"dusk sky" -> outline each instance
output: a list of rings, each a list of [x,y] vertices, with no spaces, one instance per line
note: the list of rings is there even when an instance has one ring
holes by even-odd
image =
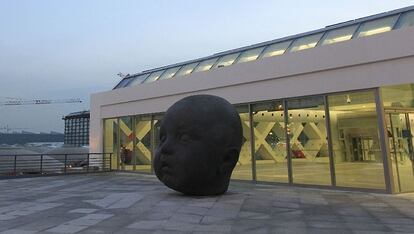
[[[75,111],[89,110],[89,94],[112,89],[120,79],[116,74],[120,72],[133,74],[148,69],[205,56],[215,53],[324,27],[333,24],[399,8],[414,5],[414,0],[379,0],[309,1],[231,0],[225,1],[145,0],[73,0],[69,1],[47,0],[0,0],[0,101],[7,101],[6,97],[29,99],[50,99],[81,98],[84,102],[80,104],[67,104],[12,106],[0,106],[0,129],[7,125],[11,128],[22,128],[27,131],[42,132],[54,131],[63,132],[62,116]]]

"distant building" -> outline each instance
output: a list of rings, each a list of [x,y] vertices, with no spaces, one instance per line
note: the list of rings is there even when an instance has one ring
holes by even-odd
[[[67,145],[78,146],[82,146],[89,145],[89,123],[90,115],[89,111],[83,111],[71,113],[63,118],[65,122],[64,139],[64,144]]]
[[[19,144],[22,145],[27,143],[50,142],[63,142],[65,136],[61,133],[39,133],[23,132],[21,133],[0,133],[0,144],[4,144],[9,145]]]

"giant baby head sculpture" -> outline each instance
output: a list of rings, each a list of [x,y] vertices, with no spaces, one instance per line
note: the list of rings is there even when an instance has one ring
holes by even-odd
[[[184,98],[175,103],[168,109],[162,121],[160,128],[160,142],[155,154],[153,162],[155,173],[161,182],[170,188],[188,195],[216,195],[225,193],[227,191],[231,174],[238,160],[239,155],[242,143],[242,128],[240,118],[234,107],[227,101],[220,97],[209,95],[196,95]]]

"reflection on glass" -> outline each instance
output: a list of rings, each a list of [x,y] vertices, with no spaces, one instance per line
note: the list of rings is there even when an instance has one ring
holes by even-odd
[[[213,58],[208,60],[207,60],[200,62],[200,63],[194,70],[194,72],[206,71],[211,69],[211,68],[217,60],[217,58]]]
[[[290,142],[290,151],[292,162],[293,182],[301,184],[331,185],[331,181],[327,137],[325,118],[325,108],[323,96],[317,97],[309,97],[301,99],[288,100],[288,121],[287,130]]]
[[[128,84],[132,79],[133,78],[125,78],[114,88],[116,89],[126,87]]]
[[[133,146],[133,141],[134,137],[133,133],[132,118],[130,117],[120,117],[119,120],[120,143],[119,154],[119,158],[122,171],[123,170],[133,170],[133,162],[132,158]]]
[[[118,169],[119,163],[117,160],[119,156],[118,154],[119,150],[118,139],[118,121],[115,117],[114,119],[105,119],[104,122],[104,153],[113,153],[113,154],[110,161],[111,169],[115,170]]]
[[[159,80],[169,79],[173,77],[180,68],[181,67],[172,67],[174,68],[170,68],[165,71],[160,77]]]
[[[263,53],[263,58],[270,57],[271,57],[284,54],[284,53],[288,47],[291,43],[291,41],[285,41],[287,42],[282,42],[273,44],[266,47]]]
[[[262,51],[263,51],[264,47],[259,47],[261,48],[256,48],[252,49],[242,52],[242,53],[239,58],[237,62],[238,63],[240,63],[252,61],[257,59]]]
[[[198,64],[198,62],[194,63],[185,65],[176,73],[176,77],[181,76],[189,75],[194,69]]]
[[[316,34],[303,37],[296,39],[291,46],[289,51],[293,52],[295,51],[306,50],[304,49],[314,48],[317,44],[321,37],[322,37],[323,33],[318,33],[320,34]]]
[[[395,23],[398,18],[398,15],[394,15],[396,16],[392,16],[375,20],[363,23],[360,27],[357,37],[364,37],[386,32],[392,30],[393,27]]]
[[[414,11],[410,11],[403,14],[400,19],[396,28],[401,28],[414,26]]]
[[[414,126],[413,121],[414,114],[406,112],[398,112],[394,111],[386,111],[386,117],[385,117],[387,125],[388,139],[390,151],[390,159],[391,159],[394,178],[394,184],[398,192],[409,192],[414,191],[414,186],[413,147],[413,131],[412,127]]]
[[[135,86],[141,84],[143,80],[144,80],[150,75],[148,74],[142,74],[144,75],[140,75],[134,78],[128,85],[129,86]]]
[[[272,101],[253,105],[253,119],[255,143],[254,156],[256,163],[256,176],[258,181],[280,182],[284,183],[288,183],[288,175],[286,143],[285,124],[283,111],[284,109],[281,101]]]
[[[381,189],[385,189],[384,172],[379,136],[378,124],[374,92],[372,91],[365,91],[363,92],[358,92],[338,94],[328,96],[332,142],[336,179],[337,186]]]
[[[242,147],[240,153],[239,159],[233,172],[231,178],[233,179],[248,180],[252,180],[252,163],[251,150],[250,146],[251,144],[250,133],[249,114],[247,105],[245,105],[236,107],[240,117],[242,123],[243,133],[243,142]]]
[[[401,108],[414,108],[414,84],[405,84],[401,85],[387,86],[381,88],[382,92],[383,102],[384,107],[387,108],[396,108],[394,109]]]
[[[390,153],[389,157],[392,164],[394,184],[397,192],[410,192],[414,191],[414,148],[413,144],[414,128],[414,84],[407,84],[403,85],[400,85],[381,87],[383,104],[385,109],[385,118],[387,126],[388,143],[389,145]]]
[[[151,171],[152,154],[151,145],[151,116],[135,116],[135,144],[134,155],[135,153],[134,161],[135,169],[138,171],[146,172],[150,173]]]
[[[236,53],[234,54],[226,55],[220,58],[216,64],[215,63],[214,68],[217,68],[229,66],[233,64],[236,59],[239,55],[241,53]]]
[[[333,30],[328,32],[327,33],[324,37],[322,44],[322,45],[331,44],[344,41],[349,40],[353,37],[352,36],[357,28],[358,25],[353,25],[351,26],[350,26]]]
[[[150,83],[155,81],[158,80],[158,79],[164,71],[165,70],[160,70],[162,71],[159,71],[151,73],[151,76],[150,74],[146,80],[145,79],[143,83]]]

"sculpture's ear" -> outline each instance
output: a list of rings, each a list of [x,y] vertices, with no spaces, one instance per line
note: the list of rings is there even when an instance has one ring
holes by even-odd
[[[231,174],[231,173],[235,166],[238,160],[239,156],[239,151],[238,149],[234,147],[231,147],[227,149],[225,154],[222,160],[223,160],[222,170],[224,173],[225,174]]]

